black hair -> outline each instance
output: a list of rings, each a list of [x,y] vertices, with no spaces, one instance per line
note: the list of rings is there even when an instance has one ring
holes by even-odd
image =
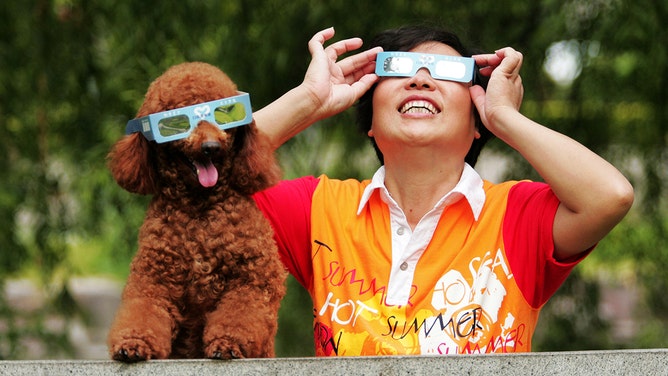
[[[385,30],[377,35],[371,42],[371,47],[381,46],[385,51],[408,51],[426,42],[439,42],[450,46],[463,56],[468,58],[479,51],[465,47],[458,36],[452,32],[443,29],[425,25],[411,25],[393,29]],[[357,123],[360,130],[366,135],[371,128],[373,112],[372,99],[377,84],[374,84],[359,100],[356,107],[357,113]],[[465,162],[474,166],[483,147],[494,136],[483,124],[476,108],[474,107],[475,126],[481,137],[474,140],[465,158]],[[477,65],[474,74],[474,83],[480,85],[486,90],[488,81],[487,77],[480,75]],[[384,164],[384,158],[373,137],[369,137],[381,164]]]

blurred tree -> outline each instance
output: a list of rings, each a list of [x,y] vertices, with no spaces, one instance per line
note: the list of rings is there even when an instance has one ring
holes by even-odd
[[[335,2],[260,0],[184,0],[177,2],[118,2],[110,0],[7,0],[0,5],[0,123],[0,284],[13,276],[32,276],[45,290],[53,291],[49,310],[71,317],[83,314],[72,307],[67,281],[72,274],[101,274],[123,279],[135,250],[137,233],[148,199],[122,191],[113,181],[105,168],[105,156],[113,142],[122,136],[125,122],[133,117],[150,82],[168,67],[183,61],[202,60],[223,68],[251,98],[256,110],[301,82],[309,60],[306,43],[315,31],[335,25],[338,39],[359,35],[367,40],[378,31],[408,23],[429,22],[444,25],[487,52],[510,44],[524,53],[523,79],[526,91],[523,111],[538,121],[576,138],[626,171],[640,191],[640,204],[584,264],[610,268],[620,261],[632,260],[647,291],[649,329],[666,328],[668,300],[663,292],[668,280],[663,272],[668,264],[665,215],[667,88],[668,37],[662,22],[668,18],[668,4],[660,0],[546,0],[527,2],[504,0],[468,2],[446,1],[341,1]],[[374,154],[355,128],[351,110],[301,133],[278,151],[287,177],[326,173],[334,177],[369,177],[377,166]],[[291,278],[289,295],[283,304],[277,349],[280,356],[312,355],[311,310],[307,294]],[[0,331],[0,358],[21,358],[20,338],[41,333],[44,340],[51,338],[39,323],[44,314],[37,312],[32,329],[13,325]],[[577,273],[554,302],[580,298],[595,291],[591,275]],[[539,178],[516,154],[498,141],[488,146],[510,160],[509,178]],[[545,328],[564,333],[579,313],[547,305]],[[592,334],[575,331],[567,338],[548,334],[549,341],[536,344],[541,350],[576,349],[580,337]],[[549,56],[561,56],[551,65],[563,69],[565,58],[575,59],[570,81],[555,81],[544,69]],[[0,320],[13,324],[16,311],[0,298]],[[665,346],[666,336],[642,337],[633,346]],[[597,328],[595,338],[606,338],[606,326],[592,315],[590,328]],[[61,335],[60,347],[67,355],[73,352]],[[591,346],[613,346],[602,340],[591,342]],[[597,295],[586,300],[595,311]]]
[[[560,289],[560,293],[552,298],[549,304],[549,308],[543,311],[533,339],[534,341],[533,351],[540,351],[569,350],[573,351],[590,350],[603,350],[613,348],[609,329],[610,325],[598,315],[598,306],[600,299],[600,287],[597,282],[588,280],[581,275],[579,269],[575,269]]]

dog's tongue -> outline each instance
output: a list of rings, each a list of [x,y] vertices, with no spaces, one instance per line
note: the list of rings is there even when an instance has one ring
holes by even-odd
[[[205,165],[195,161],[194,164],[196,168],[199,181],[202,186],[207,187],[211,187],[215,185],[218,179],[218,172],[214,165],[210,161]]]

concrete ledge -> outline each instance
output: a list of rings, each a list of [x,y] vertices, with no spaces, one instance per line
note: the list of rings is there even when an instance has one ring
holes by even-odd
[[[129,365],[111,361],[0,361],[0,375],[12,376],[67,375],[131,375],[135,376],[152,375],[191,375],[195,376],[222,375],[378,375],[402,375],[406,374],[423,375],[540,375],[668,375],[668,349],[653,349],[649,350],[631,350],[575,352],[535,353],[492,355],[410,356],[318,358],[288,358],[221,361],[202,360],[152,361]]]

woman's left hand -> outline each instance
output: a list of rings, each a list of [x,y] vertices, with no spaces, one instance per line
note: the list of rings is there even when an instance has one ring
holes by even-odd
[[[471,97],[480,114],[483,123],[494,133],[498,118],[506,111],[518,112],[521,105],[524,91],[521,78],[519,74],[522,64],[523,54],[510,47],[498,50],[493,54],[473,55],[473,57],[480,68],[480,74],[490,77],[486,91],[480,86],[476,85],[470,88]]]

